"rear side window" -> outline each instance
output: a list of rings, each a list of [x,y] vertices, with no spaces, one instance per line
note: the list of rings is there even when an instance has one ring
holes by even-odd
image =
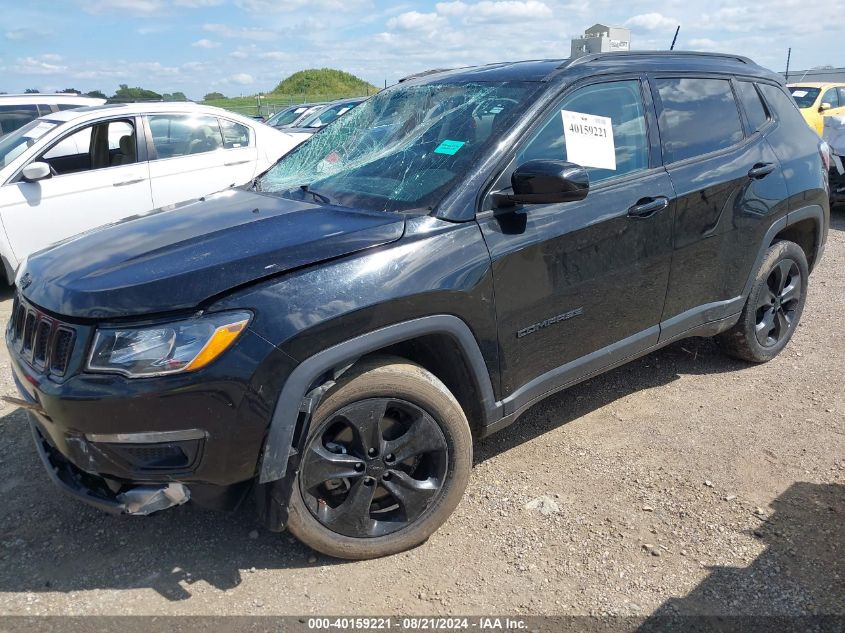
[[[0,105],[0,135],[3,135],[22,127],[27,123],[39,117],[38,107],[34,104],[30,105]]]
[[[784,121],[799,120],[803,123],[803,119],[800,114],[797,103],[786,94],[783,90],[776,86],[760,82],[759,87],[770,109],[778,120]],[[795,119],[796,115],[799,119]]]
[[[768,114],[753,83],[744,81],[738,81],[738,92],[748,118],[751,131],[755,132],[761,128],[768,120]]]
[[[665,78],[654,81],[661,103],[659,124],[665,162],[674,162],[706,154],[732,146],[744,137],[738,109],[729,80],[693,78]]]

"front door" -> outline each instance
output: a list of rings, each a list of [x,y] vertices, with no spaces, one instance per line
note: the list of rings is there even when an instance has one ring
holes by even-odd
[[[72,132],[60,139],[34,160],[48,163],[53,171],[52,177],[35,182],[26,182],[20,179],[0,187],[0,215],[15,257],[20,261],[24,256],[60,240],[123,218],[150,210],[152,205],[147,161],[139,160],[134,119],[120,119],[97,123]]]
[[[558,159],[583,164],[590,175],[590,191],[585,200],[567,203],[528,205],[505,212],[485,210],[477,217],[492,257],[506,412],[512,412],[550,390],[578,380],[656,343],[670,267],[674,191],[666,171],[651,159],[649,127],[654,127],[653,114],[647,110],[641,80],[633,78],[589,84],[568,93],[545,119],[531,139],[516,151],[511,168],[531,159]],[[565,129],[573,120],[593,114],[603,118],[613,131],[609,138],[591,138],[592,126]],[[507,169],[494,188],[507,186],[512,169]]]

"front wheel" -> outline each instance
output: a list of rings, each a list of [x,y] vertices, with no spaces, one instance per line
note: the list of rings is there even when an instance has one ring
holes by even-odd
[[[778,241],[768,249],[758,270],[748,298],[739,320],[735,326],[717,337],[717,342],[729,355],[751,362],[761,363],[771,360],[787,345],[798,325],[805,303],[808,285],[809,269],[803,249],[791,241]]]
[[[472,440],[467,420],[457,400],[435,376],[420,366],[398,358],[384,357],[363,361],[344,375],[315,411],[290,501],[288,527],[295,536],[314,549],[338,558],[367,559],[398,553],[422,543],[448,518],[462,497],[472,465]]]

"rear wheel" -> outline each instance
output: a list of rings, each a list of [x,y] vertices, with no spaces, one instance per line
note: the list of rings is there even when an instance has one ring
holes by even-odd
[[[396,553],[422,543],[447,519],[462,497],[473,461],[470,428],[459,404],[441,381],[420,366],[398,358],[380,357],[363,362],[344,376],[318,407],[312,421],[290,503],[288,529],[308,546],[331,556],[355,559],[372,558]]]
[[[718,343],[728,354],[747,361],[761,363],[772,359],[786,346],[796,329],[802,313],[806,297],[809,272],[805,254],[797,244],[787,241],[780,241],[772,245],[764,256],[745,306],[738,322],[734,327],[717,337]]]

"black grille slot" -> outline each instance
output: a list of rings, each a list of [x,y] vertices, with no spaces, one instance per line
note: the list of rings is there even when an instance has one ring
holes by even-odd
[[[22,348],[24,352],[29,352],[32,350],[34,334],[35,334],[36,315],[32,310],[26,313],[24,326],[23,329],[23,335]]]
[[[54,338],[50,366],[51,371],[62,376],[66,371],[73,348],[74,336],[73,332],[64,328],[59,328],[56,333]]]
[[[51,333],[52,328],[50,322],[42,318],[38,323],[36,329],[33,347],[33,362],[38,365],[42,366],[46,365]]]
[[[24,324],[26,316],[26,308],[22,305],[17,305],[15,312],[13,316],[14,320],[13,327],[14,337],[16,341],[20,341],[23,334]]]

